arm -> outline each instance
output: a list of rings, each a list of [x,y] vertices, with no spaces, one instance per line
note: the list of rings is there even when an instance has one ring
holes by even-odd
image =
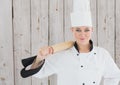
[[[47,57],[46,56],[60,51],[70,48],[74,45],[74,42],[72,41],[68,41],[70,42],[65,42],[53,45],[48,47],[44,47],[39,50],[37,57],[33,63],[31,67],[31,69],[34,69],[42,64],[40,62],[44,59]]]
[[[50,47],[51,46],[41,48],[39,51],[37,56],[35,56],[25,59],[22,60],[22,63],[24,67],[21,71],[21,76],[24,78],[28,77],[34,74],[35,74],[40,71],[40,70],[43,66],[45,63],[45,59],[48,55],[64,50],[70,48],[74,45],[74,42],[73,41],[69,41],[69,42],[60,43],[55,45],[53,45]],[[31,70],[26,70],[26,68],[30,65],[32,64],[31,68],[29,69]]]
[[[52,54],[53,53],[53,49],[50,47],[44,47],[38,52],[38,56],[37,54],[36,56],[25,59],[22,60],[22,63],[24,67],[21,71],[21,76],[24,78],[31,76],[39,72],[40,73],[39,71],[44,67],[42,66],[51,67],[47,65],[45,61],[45,58],[49,56],[48,55]],[[31,65],[30,69],[28,70],[27,70],[29,65]],[[39,74],[42,76],[43,76],[43,74]],[[54,72],[53,70],[52,72]],[[49,73],[51,73],[50,71]]]
[[[44,58],[45,60],[46,56],[60,51],[70,48],[74,45],[74,42],[72,41],[68,41],[70,42],[65,42],[57,44],[47,47],[45,47],[41,48],[39,52],[37,57],[33,63],[31,69],[33,69],[41,65],[40,61],[41,62]]]

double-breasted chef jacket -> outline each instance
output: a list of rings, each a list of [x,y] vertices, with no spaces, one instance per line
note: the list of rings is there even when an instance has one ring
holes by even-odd
[[[120,71],[119,69],[110,55],[109,52],[104,49],[104,48],[93,46],[91,39],[90,42],[91,46],[90,48],[90,52],[86,53],[82,53],[78,52],[78,48],[76,42],[75,44],[72,48],[59,52],[49,56],[44,60],[40,63],[42,63],[41,66],[35,69],[30,70],[26,70],[26,67],[31,64],[32,64],[36,56],[21,60],[24,67],[21,71],[21,76],[25,78],[32,75],[35,77],[40,78],[42,78],[55,74],[57,75],[57,85],[100,85],[101,80],[103,77],[104,81],[104,85],[118,85],[118,84],[120,80]]]

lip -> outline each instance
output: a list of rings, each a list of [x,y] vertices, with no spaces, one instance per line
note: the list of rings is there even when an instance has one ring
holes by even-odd
[[[85,40],[85,38],[80,38],[80,40]]]

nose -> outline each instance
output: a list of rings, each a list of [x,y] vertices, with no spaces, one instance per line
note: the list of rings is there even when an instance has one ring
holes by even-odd
[[[85,36],[85,32],[83,30],[80,34],[80,36]]]

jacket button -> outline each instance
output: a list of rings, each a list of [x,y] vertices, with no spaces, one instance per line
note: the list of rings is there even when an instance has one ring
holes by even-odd
[[[85,85],[85,83],[81,84],[84,85]]]
[[[93,54],[96,55],[96,53]]]
[[[81,68],[83,68],[83,65],[81,65]]]
[[[76,55],[79,56],[79,54]]]
[[[92,83],[95,84],[95,81]]]

